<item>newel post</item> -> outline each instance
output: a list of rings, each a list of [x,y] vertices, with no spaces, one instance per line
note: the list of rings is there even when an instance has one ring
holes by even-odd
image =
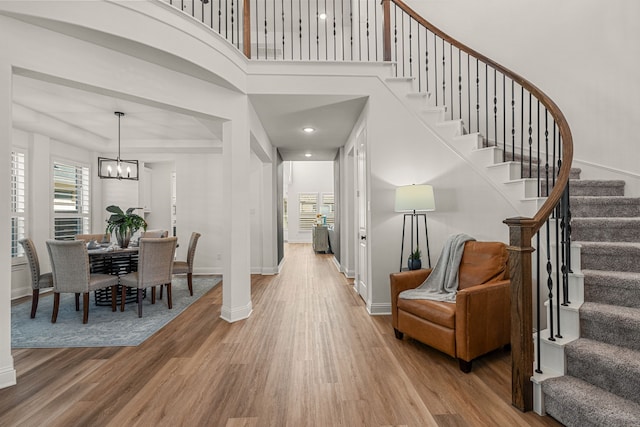
[[[383,14],[383,61],[391,61],[391,32],[390,3],[391,0],[382,0]]]
[[[534,361],[532,305],[532,254],[534,250],[531,246],[533,234],[533,220],[526,218],[508,218],[503,222],[509,227],[510,243],[508,249],[511,286],[511,344],[512,366],[512,405],[524,412],[533,409],[533,385],[531,381]]]
[[[251,59],[251,38],[250,15],[250,0],[244,0],[243,9],[243,52],[247,58]]]

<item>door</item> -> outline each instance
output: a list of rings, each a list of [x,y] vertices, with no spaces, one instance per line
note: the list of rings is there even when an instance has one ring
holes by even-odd
[[[358,237],[358,241],[356,245],[358,254],[357,260],[356,277],[356,283],[357,291],[364,301],[368,303],[369,299],[368,286],[368,253],[367,230],[368,204],[367,190],[366,157],[366,130],[363,129],[357,138],[356,144],[357,148],[356,173],[356,201]]]

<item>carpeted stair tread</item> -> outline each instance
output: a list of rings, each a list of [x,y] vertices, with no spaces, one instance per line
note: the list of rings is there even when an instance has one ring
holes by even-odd
[[[588,302],[596,302],[604,304],[640,308],[640,273],[632,272],[610,271],[586,270],[582,270],[584,277],[584,299]]]
[[[574,241],[574,243],[581,245],[581,268],[589,270],[602,270],[632,272],[640,272],[640,243],[626,242],[588,242]]]
[[[640,309],[631,307],[625,307],[589,302],[584,302],[579,310],[580,316],[580,337],[591,339],[606,343],[640,351]]]
[[[588,339],[580,338],[569,343],[565,348],[565,352],[567,363],[567,374],[581,379],[626,399],[640,404],[640,352],[633,350]]]
[[[571,223],[572,227],[572,238],[576,241],[617,242],[640,242],[640,217],[602,218],[591,218],[573,218]]]
[[[581,217],[635,217],[640,216],[640,198],[635,198],[619,196],[572,196],[570,201],[571,205],[571,212],[574,219]]]
[[[545,380],[542,384],[542,388],[545,395],[545,408],[547,413],[568,427],[601,427],[605,426],[626,427],[637,427],[640,419],[640,405],[636,403],[606,391],[580,379],[570,376],[562,376]]]
[[[571,196],[624,196],[624,192],[625,182],[621,180],[570,180],[570,192]]]

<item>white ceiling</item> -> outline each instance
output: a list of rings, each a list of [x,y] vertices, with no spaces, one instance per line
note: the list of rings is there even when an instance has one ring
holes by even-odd
[[[14,124],[17,128],[49,135],[53,138],[103,153],[117,151],[117,117],[113,112],[120,111],[126,113],[121,119],[121,152],[150,152],[183,150],[219,150],[221,146],[222,120],[214,117],[205,118],[182,111],[174,111],[165,106],[149,105],[134,99],[125,99],[114,94],[102,93],[87,87],[74,87],[68,82],[50,81],[23,75],[15,75],[13,88]],[[333,160],[340,146],[344,145],[366,102],[366,97],[333,95],[315,96],[293,95],[251,95],[250,99],[273,145],[279,149],[284,160]],[[314,133],[308,134],[301,131],[306,125],[317,129]],[[313,157],[304,157],[309,152]]]

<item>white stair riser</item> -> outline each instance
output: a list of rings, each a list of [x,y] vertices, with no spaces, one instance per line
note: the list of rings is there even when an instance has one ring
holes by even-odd
[[[569,339],[578,338],[580,331],[580,323],[579,314],[577,309],[570,309],[564,306],[560,305],[560,319],[561,333],[563,338]],[[554,321],[553,325],[554,331],[554,337],[558,332],[557,305],[554,300],[553,309],[553,317]],[[547,308],[547,328],[550,328],[550,319],[549,306],[548,302],[544,304]]]

